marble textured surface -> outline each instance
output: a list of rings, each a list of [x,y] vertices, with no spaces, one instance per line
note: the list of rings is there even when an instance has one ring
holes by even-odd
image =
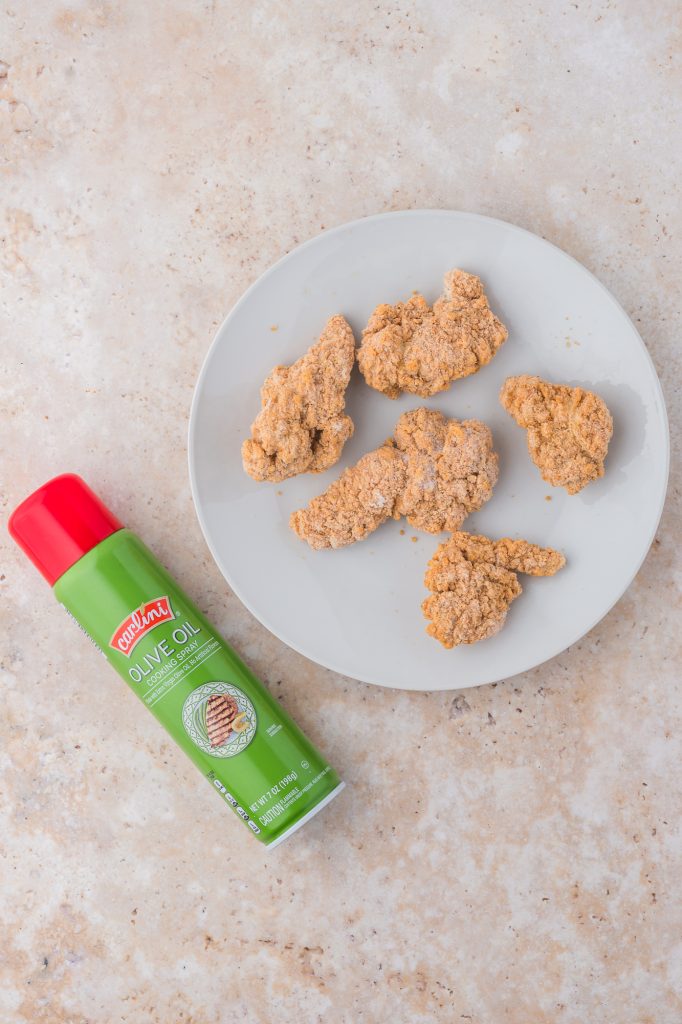
[[[561,3],[284,3],[213,0],[7,1],[0,12],[0,99],[3,512],[49,476],[68,468],[82,473],[148,542],[343,773],[349,789],[293,840],[268,856],[226,812],[198,774],[56,607],[49,590],[5,537],[2,541],[0,917],[0,1021],[10,1024],[231,1024],[235,1022],[455,1022],[677,1024],[682,1018],[679,543],[680,218],[679,175],[682,16],[676,0]],[[411,694],[370,688],[321,670],[285,648],[243,610],[211,562],[194,516],[186,472],[186,426],[193,384],[214,329],[245,287],[278,256],[325,227],[377,211],[419,206],[469,209],[514,221],[549,238],[581,260],[611,288],[638,325],[660,373],[671,416],[674,460],[668,501],[656,542],[634,584],[608,617],[573,649],[528,675],[464,694]]]

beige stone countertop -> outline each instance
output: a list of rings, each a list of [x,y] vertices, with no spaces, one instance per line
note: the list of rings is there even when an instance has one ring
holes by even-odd
[[[679,207],[682,10],[676,0],[589,2],[280,2],[260,0],[6,0],[0,13],[0,99],[3,519],[28,492],[58,471],[79,471],[151,547],[344,775],[347,791],[287,844],[267,854],[221,805],[199,774],[58,608],[49,589],[3,532],[0,715],[0,1024],[356,1024],[587,1024],[678,1024],[682,1020],[680,540],[679,457],[682,220]],[[673,467],[666,509],[653,547],[636,580],[611,613],[580,643],[531,673],[465,693],[407,693],[366,686],[317,667],[281,644],[243,609],[211,560],[195,517],[186,469],[186,432],[193,386],[215,328],[246,287],[278,257],[325,228],[374,212],[415,207],[460,209],[494,215],[541,234],[579,259],[604,282],[635,320],[660,374],[671,420]],[[405,723],[418,738],[419,754],[404,749]]]

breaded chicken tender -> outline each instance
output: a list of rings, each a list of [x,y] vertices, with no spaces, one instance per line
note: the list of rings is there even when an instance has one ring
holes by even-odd
[[[363,539],[387,519],[405,517],[412,526],[432,533],[457,529],[469,513],[480,508],[490,497],[498,475],[498,460],[492,446],[492,436],[488,427],[477,420],[449,420],[437,411],[421,408],[401,415],[393,435],[379,448],[363,456],[356,465],[348,469],[324,492],[312,500],[306,508],[293,513],[290,519],[291,528],[313,548],[337,548]]]
[[[577,493],[591,481],[604,476],[604,464],[613,430],[612,417],[604,401],[596,394],[578,387],[553,384],[534,376],[522,375],[506,379],[500,394],[500,403],[520,426],[527,429],[528,450],[532,460],[540,470],[542,478],[551,485],[564,487],[571,495]]]
[[[381,447],[364,455],[355,466],[347,469],[321,494],[313,499],[306,508],[293,513],[290,518],[291,528],[314,549],[341,547],[363,539],[393,514],[399,496],[405,488],[407,468],[403,457],[389,441]]]
[[[359,367],[368,385],[395,399],[404,391],[427,397],[448,388],[453,381],[475,373],[491,360],[508,335],[507,329],[491,311],[480,278],[455,268],[446,274],[444,280],[444,292],[431,309],[421,294],[414,294],[407,302],[400,302],[393,306],[384,304],[375,309],[364,331],[358,354]]]
[[[261,388],[262,408],[251,427],[251,438],[242,444],[242,459],[245,472],[256,480],[278,482],[304,472],[322,472],[337,462],[346,441],[353,433],[353,421],[344,413],[345,395],[355,357],[355,342],[352,330],[342,315],[336,315],[329,320],[318,342],[291,366],[275,366]]]
[[[468,514],[480,508],[490,498],[498,476],[498,458],[493,449],[493,439],[489,428],[481,421],[448,419],[439,412],[422,407],[399,417],[394,434],[394,444],[406,461],[406,486],[398,498],[395,510],[396,517],[405,516],[410,525],[430,533],[458,529]]]
[[[426,631],[448,648],[476,642],[495,635],[503,626],[510,603],[523,592],[517,576],[519,572],[535,576],[552,576],[565,565],[565,556],[551,549],[538,547],[524,540],[501,539],[497,541],[463,532],[455,532],[447,541],[440,545],[430,562],[425,576],[425,586],[433,592],[422,604],[423,613],[430,621]]]

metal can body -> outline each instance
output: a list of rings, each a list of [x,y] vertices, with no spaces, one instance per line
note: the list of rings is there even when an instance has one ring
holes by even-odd
[[[340,792],[344,783],[267,690],[227,644],[136,535],[122,528],[94,547],[57,580],[53,588],[57,598],[222,797],[261,843],[271,846],[280,842]]]

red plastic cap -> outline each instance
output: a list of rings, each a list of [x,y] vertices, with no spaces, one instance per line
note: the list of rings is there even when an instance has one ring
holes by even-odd
[[[123,527],[121,523],[79,476],[72,474],[63,474],[49,481],[24,500],[10,516],[8,527],[12,537],[51,585],[92,548]]]

